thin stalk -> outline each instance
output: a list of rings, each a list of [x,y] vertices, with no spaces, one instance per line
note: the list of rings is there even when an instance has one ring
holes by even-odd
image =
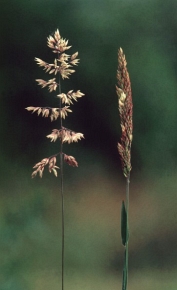
[[[126,218],[126,222],[125,226],[126,230],[125,244],[124,259],[123,273],[122,286],[122,290],[127,290],[128,284],[128,251],[129,232],[129,188],[130,178],[130,174],[128,174],[126,178],[126,200],[125,204]]]
[[[121,214],[122,222],[121,227],[123,224],[123,228],[121,229],[123,237],[123,245],[125,246],[124,255],[124,264],[123,269],[122,286],[122,290],[127,290],[128,288],[128,249],[129,231],[129,190],[130,178],[130,174],[128,174],[128,175],[126,178],[126,195],[125,208],[124,207],[124,202]],[[125,236],[124,233],[124,228],[125,230]],[[124,240],[125,238],[125,242],[124,244]]]
[[[61,200],[62,206],[61,204],[62,216],[62,290],[64,290],[64,261],[65,247],[64,249],[65,243],[65,235],[64,218],[64,198],[63,181],[63,143],[61,138],[60,147],[60,184]],[[61,94],[61,87],[60,74],[59,77],[59,94]],[[62,128],[62,119],[60,116],[60,128]],[[60,110],[62,106],[61,98],[60,101]]]
[[[62,207],[62,290],[64,290],[64,249],[65,251],[64,246],[65,231],[64,224],[64,199],[63,182],[63,155],[61,150],[60,156],[60,160],[61,176],[61,181],[60,179],[61,185],[61,191]],[[61,141],[61,145],[60,149],[62,150],[62,143]]]
[[[129,255],[128,250],[129,234],[129,191],[130,177],[130,173],[129,173],[126,179],[126,211],[127,215],[126,224],[126,239],[125,252],[125,256],[126,272],[126,285],[128,285],[128,253]]]

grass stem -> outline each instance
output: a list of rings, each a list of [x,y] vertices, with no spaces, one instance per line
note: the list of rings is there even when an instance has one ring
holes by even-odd
[[[126,273],[126,288],[125,290],[127,289],[128,281],[128,253],[129,255],[128,251],[129,235],[129,192],[130,176],[130,172],[127,176],[126,181],[126,217],[127,215],[126,222],[126,238],[125,253],[125,257]]]
[[[64,214],[64,189],[63,182],[64,184],[63,177],[63,141],[61,137],[60,144],[60,173],[61,171],[60,178],[60,183],[61,201],[61,209],[62,213],[61,214],[62,232],[62,267],[62,275],[61,273],[62,278],[61,281],[62,285],[62,290],[64,290],[64,265],[65,247],[65,231]],[[61,94],[61,87],[60,74],[59,77],[59,94]],[[60,127],[62,130],[62,118],[60,118]],[[61,110],[62,106],[62,102],[60,98],[60,103],[59,105]]]

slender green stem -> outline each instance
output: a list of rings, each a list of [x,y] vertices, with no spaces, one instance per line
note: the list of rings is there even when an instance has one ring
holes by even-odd
[[[124,224],[125,226],[126,231],[125,234],[126,236],[123,235],[123,242],[125,237],[125,244],[123,243],[124,247],[125,245],[124,258],[123,274],[122,285],[122,290],[127,290],[128,280],[128,250],[129,232],[129,187],[130,179],[130,175],[129,173],[126,179],[126,194],[125,211],[125,215],[122,216],[123,227],[122,230],[124,230]],[[123,210],[124,212],[124,208],[123,206]],[[124,223],[125,220],[125,225]]]
[[[63,162],[62,145],[62,141],[61,144],[61,148],[60,157],[60,161],[61,177],[61,191],[62,207],[62,290],[64,290],[64,240],[65,236],[64,219],[64,199],[63,182]]]
[[[63,181],[63,143],[61,138],[60,147],[60,185],[61,197],[61,201],[62,219],[62,276],[62,290],[64,290],[64,261],[65,247],[64,249],[65,243],[65,235],[64,218],[64,198]],[[59,78],[59,94],[61,94],[61,86],[60,75]],[[60,116],[60,128],[62,128],[62,119]],[[60,110],[62,106],[61,98],[60,101]]]
[[[130,177],[130,173],[129,173],[126,179],[126,209],[127,217],[126,222],[127,220],[126,229],[126,239],[125,252],[125,256],[126,272],[127,272],[126,275],[126,284],[128,284],[128,253],[129,255],[128,250],[129,234],[129,191]]]

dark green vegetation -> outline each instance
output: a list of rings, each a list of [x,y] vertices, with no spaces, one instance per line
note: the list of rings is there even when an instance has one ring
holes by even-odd
[[[45,137],[55,125],[49,121],[27,113],[24,108],[31,105],[38,106],[47,105],[55,100],[49,98],[47,90],[41,90],[35,82],[35,78],[42,78],[41,71],[34,62],[34,56],[44,59],[53,58],[46,46],[47,36],[59,28],[61,35],[69,39],[81,59],[77,72],[69,81],[69,85],[84,92],[86,96],[78,102],[73,114],[66,120],[68,128],[72,124],[73,130],[84,132],[85,140],[71,148],[67,147],[67,152],[76,157],[79,163],[79,169],[65,168],[66,221],[66,289],[93,289],[121,288],[122,269],[122,248],[120,234],[120,218],[119,214],[124,193],[123,178],[116,145],[120,135],[117,105],[117,97],[115,92],[117,61],[117,50],[121,45],[126,55],[132,86],[134,106],[134,135],[132,151],[132,164],[133,168],[131,180],[130,213],[131,244],[129,250],[129,271],[130,289],[155,289],[159,290],[176,289],[176,260],[177,252],[175,247],[177,239],[176,212],[177,203],[176,199],[177,185],[176,179],[177,149],[177,35],[177,2],[172,0],[168,1],[153,0],[149,1],[84,1],[80,0],[70,1],[18,1],[2,0],[0,12],[1,16],[0,81],[0,134],[1,138],[0,165],[1,192],[0,201],[0,241],[1,253],[0,290],[41,289],[59,289],[61,231],[60,222],[60,197],[58,191],[59,180],[45,172],[45,179],[30,180],[32,166],[44,156],[50,155],[56,151],[57,144],[51,144]]]

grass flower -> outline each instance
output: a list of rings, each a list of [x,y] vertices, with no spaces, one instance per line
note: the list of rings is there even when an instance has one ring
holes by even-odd
[[[127,63],[122,49],[120,48],[118,51],[118,60],[117,81],[116,92],[118,96],[118,105],[120,117],[121,128],[122,134],[120,143],[118,143],[118,151],[120,155],[122,164],[122,169],[123,173],[126,178],[126,202],[122,201],[121,218],[121,231],[122,243],[125,247],[125,255],[123,271],[122,290],[127,290],[128,274],[128,252],[129,230],[129,190],[130,176],[130,172],[132,168],[131,163],[131,147],[133,136],[133,122],[132,118],[133,114],[133,108],[132,97],[131,84],[129,74],[127,70]]]
[[[133,123],[132,119],[133,109],[132,97],[131,84],[129,74],[126,67],[127,63],[122,49],[120,48],[118,52],[118,63],[117,78],[118,86],[116,86],[116,90],[118,97],[118,104],[120,116],[122,134],[120,143],[118,143],[118,150],[121,157],[122,165],[123,172],[126,178],[130,173],[131,169],[131,145],[133,137]]]
[[[78,56],[78,51],[71,55],[64,53],[72,47],[68,45],[68,40],[62,38],[60,34],[58,28],[53,35],[47,38],[47,45],[52,51],[55,55],[53,63],[49,63],[40,59],[36,57],[35,60],[39,66],[43,68],[44,71],[50,75],[54,74],[55,77],[48,80],[36,79],[36,82],[43,88],[48,87],[49,93],[56,92],[57,90],[56,96],[58,105],[54,108],[50,107],[36,107],[30,106],[26,108],[27,110],[37,114],[43,117],[47,118],[49,117],[51,121],[59,120],[59,129],[53,129],[51,133],[46,136],[52,142],[59,140],[60,144],[60,148],[58,152],[53,155],[49,157],[44,158],[39,162],[35,164],[33,168],[35,169],[32,174],[32,178],[38,174],[42,178],[45,166],[48,166],[49,173],[53,172],[56,178],[58,174],[57,172],[60,168],[60,187],[62,203],[62,290],[64,289],[64,203],[63,180],[63,162],[65,162],[69,165],[73,167],[78,167],[78,163],[74,157],[68,155],[63,152],[63,143],[68,143],[77,142],[85,137],[82,133],[78,133],[63,126],[63,119],[65,119],[72,111],[70,107],[75,102],[84,95],[80,90],[75,91],[70,89],[66,94],[61,91],[61,80],[67,79],[76,71],[72,68],[77,65],[78,65],[79,61]],[[57,159],[59,156],[59,166],[56,165]]]

